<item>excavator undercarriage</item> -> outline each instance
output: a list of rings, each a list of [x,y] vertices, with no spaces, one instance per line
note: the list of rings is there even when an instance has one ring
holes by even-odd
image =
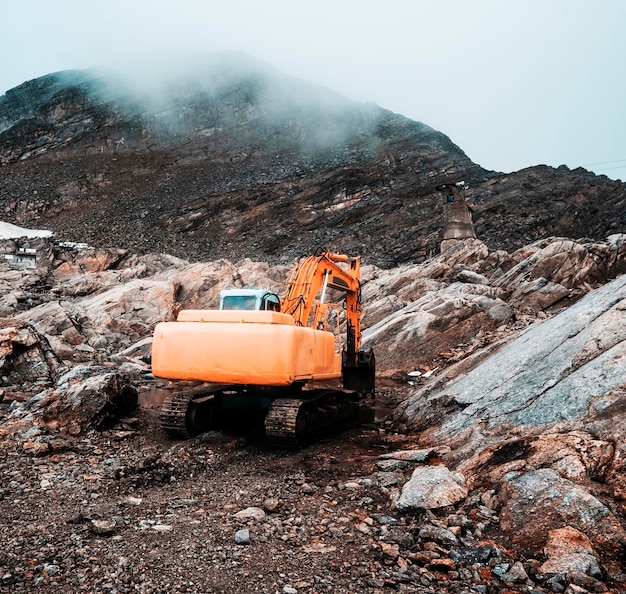
[[[374,422],[374,404],[357,391],[332,388],[304,388],[300,386],[292,386],[287,389],[260,389],[255,387],[206,385],[190,390],[173,392],[164,399],[160,414],[160,423],[163,430],[172,437],[186,439],[207,431],[235,427],[240,428],[244,423],[255,432],[264,433],[270,446],[291,449],[302,447],[323,436],[340,432],[360,424]]]

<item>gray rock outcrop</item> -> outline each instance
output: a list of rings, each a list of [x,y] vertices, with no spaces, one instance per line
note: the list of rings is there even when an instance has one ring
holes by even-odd
[[[480,240],[467,240],[454,246],[442,254],[418,266],[406,266],[391,270],[366,270],[367,280],[363,290],[365,331],[363,335],[366,348],[373,347],[377,352],[377,361],[382,374],[390,375],[423,367],[440,369],[488,345],[510,337],[515,330],[522,330],[528,323],[574,303],[592,289],[603,285],[626,268],[626,244],[611,240],[604,243],[590,243],[552,237],[510,254],[503,252],[490,252]]]
[[[515,340],[502,348],[472,372],[444,386],[442,377],[436,390],[425,389],[414,394],[398,413],[410,425],[421,426],[420,416],[439,401],[453,402],[460,411],[444,417],[433,438],[448,440],[477,424],[486,431],[505,423],[527,426],[541,426],[552,423],[582,419],[594,401],[598,405],[611,388],[626,383],[626,327],[623,322],[626,309],[626,274],[592,292],[579,302],[551,318],[532,325]],[[454,369],[447,376],[454,377]]]

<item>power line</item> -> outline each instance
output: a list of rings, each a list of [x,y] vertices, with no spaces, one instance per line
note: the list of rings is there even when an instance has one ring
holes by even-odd
[[[618,163],[622,163],[622,162],[626,163],[626,159],[621,159],[619,160],[609,161],[593,163],[584,164],[581,166],[585,167],[590,166],[607,164]]]
[[[618,169],[626,169],[626,165],[621,165],[623,166],[618,166],[605,168],[601,168],[596,170],[597,171],[602,171]]]

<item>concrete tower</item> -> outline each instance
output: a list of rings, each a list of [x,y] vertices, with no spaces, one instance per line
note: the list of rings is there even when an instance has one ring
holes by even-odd
[[[443,202],[444,230],[443,240],[441,244],[441,252],[446,251],[450,247],[459,241],[477,238],[473,223],[471,210],[465,201],[465,183],[461,181],[454,184],[442,184],[435,188],[442,194]]]

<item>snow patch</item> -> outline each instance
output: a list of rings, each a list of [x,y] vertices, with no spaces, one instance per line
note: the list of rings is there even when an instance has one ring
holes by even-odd
[[[54,232],[47,230],[37,230],[22,228],[12,224],[0,221],[0,239],[11,239],[25,237],[51,237]]]

